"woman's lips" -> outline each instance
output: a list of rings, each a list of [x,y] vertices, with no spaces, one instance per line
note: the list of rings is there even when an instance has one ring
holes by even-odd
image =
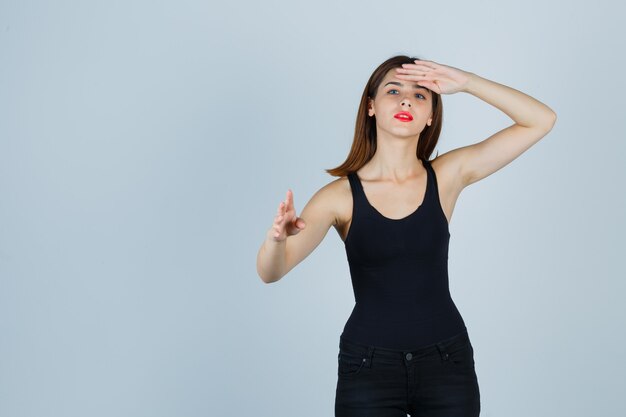
[[[413,120],[413,118],[410,113],[406,112],[402,112],[395,114],[394,117],[399,120],[404,122],[408,122]]]

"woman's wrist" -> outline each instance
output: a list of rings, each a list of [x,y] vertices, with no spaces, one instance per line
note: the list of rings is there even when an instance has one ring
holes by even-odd
[[[482,77],[478,76],[477,74],[469,72],[469,79],[465,86],[462,90],[463,91],[469,94],[474,94],[474,89],[475,85],[481,81]]]

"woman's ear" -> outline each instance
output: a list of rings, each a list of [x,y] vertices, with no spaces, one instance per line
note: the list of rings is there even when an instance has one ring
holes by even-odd
[[[370,117],[374,116],[375,113],[373,107],[373,100],[372,100],[368,98],[368,114]]]

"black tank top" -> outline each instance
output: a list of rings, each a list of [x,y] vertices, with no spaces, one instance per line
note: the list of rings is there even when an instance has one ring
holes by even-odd
[[[422,204],[412,213],[401,219],[392,219],[385,217],[368,202],[357,174],[353,172],[348,175],[353,197],[352,221],[344,243],[348,260],[353,290],[356,303],[343,329],[342,337],[358,343],[394,349],[411,350],[449,338],[466,330],[465,324],[450,295],[448,279],[448,251],[450,234],[446,217],[440,204],[435,173],[429,161],[421,161],[427,172],[427,186]]]

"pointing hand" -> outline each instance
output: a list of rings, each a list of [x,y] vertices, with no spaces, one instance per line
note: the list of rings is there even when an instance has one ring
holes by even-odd
[[[287,192],[286,199],[280,203],[274,221],[272,229],[272,236],[275,241],[283,241],[289,236],[297,234],[306,227],[304,220],[296,216],[296,214],[293,202],[293,194],[290,188]]]

